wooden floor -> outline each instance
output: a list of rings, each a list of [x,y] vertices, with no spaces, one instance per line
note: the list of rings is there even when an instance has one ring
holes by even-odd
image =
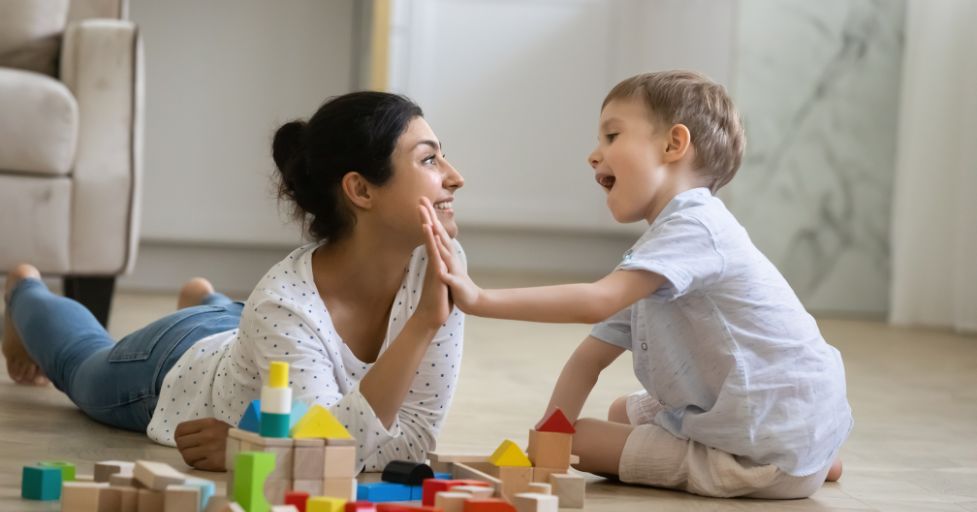
[[[669,491],[623,485],[594,478],[588,483],[586,511],[759,510],[814,511],[845,510],[913,511],[928,510],[977,512],[977,339],[943,332],[900,329],[873,322],[820,319],[825,337],[842,351],[847,366],[849,395],[856,421],[854,432],[842,452],[846,471],[840,483],[827,484],[810,499],[782,502],[707,499]],[[584,326],[542,325],[469,318],[461,382],[437,449],[443,452],[488,453],[507,437],[525,445],[529,429],[541,414],[563,362],[589,329]],[[41,460],[67,460],[79,465],[79,472],[90,473],[93,461],[109,459],[133,460],[142,458],[165,461],[186,470],[176,450],[156,445],[143,435],[111,429],[87,419],[57,390],[14,386],[0,369],[0,511],[59,510],[59,504],[31,502],[18,498],[21,466]],[[119,336],[172,309],[175,298],[164,295],[121,294],[116,298],[111,331]],[[585,415],[603,417],[611,400],[638,387],[626,354],[606,372],[585,409]],[[224,474],[199,473],[222,483]]]

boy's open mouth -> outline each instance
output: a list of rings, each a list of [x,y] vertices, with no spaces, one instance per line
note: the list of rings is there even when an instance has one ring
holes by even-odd
[[[614,176],[607,174],[597,174],[595,177],[597,183],[607,191],[610,191],[614,184],[616,180]]]

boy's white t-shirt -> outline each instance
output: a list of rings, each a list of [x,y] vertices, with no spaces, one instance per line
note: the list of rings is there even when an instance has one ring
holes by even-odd
[[[245,305],[238,329],[206,337],[189,348],[165,376],[157,405],[147,430],[148,436],[159,443],[174,446],[174,430],[180,422],[211,416],[236,426],[249,402],[260,398],[260,388],[268,378],[270,361],[289,362],[289,376],[294,400],[326,406],[357,440],[359,464],[368,471],[381,470],[392,460],[423,460],[433,448],[456,387],[462,357],[464,316],[455,308],[432,340],[394,423],[386,430],[357,386],[372,364],[359,361],[337,333],[314,283],[310,259],[318,244],[310,244],[297,249],[269,270],[256,286]],[[381,355],[398,336],[420,300],[426,266],[426,251],[422,245],[413,251],[401,285],[392,304]],[[465,258],[460,245],[455,242],[455,248],[464,264]]]
[[[823,339],[816,323],[778,270],[756,247],[725,205],[705,188],[696,188],[675,196],[623,258],[617,269],[652,271],[668,279],[666,285],[593,328],[592,336],[632,351],[636,376],[650,395],[658,399],[663,407],[653,421],[679,438],[687,438],[761,464],[773,464],[792,476],[804,476],[817,472],[830,464],[854,424],[846,396],[845,373],[840,353]]]

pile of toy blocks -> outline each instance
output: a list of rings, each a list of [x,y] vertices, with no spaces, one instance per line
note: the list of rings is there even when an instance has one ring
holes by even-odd
[[[75,475],[76,468],[72,463],[58,461],[23,467],[22,497],[37,500],[61,500],[61,511],[68,512],[166,512],[174,511],[199,512],[207,509],[215,493],[215,485],[212,481],[188,476],[163,463],[148,461],[127,462],[123,461],[104,461],[95,464],[94,477]]]

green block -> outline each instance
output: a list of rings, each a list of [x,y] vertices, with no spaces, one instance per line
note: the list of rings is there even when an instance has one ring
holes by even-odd
[[[275,454],[268,452],[239,452],[235,459],[234,470],[233,493],[234,501],[240,505],[248,512],[266,512],[270,511],[270,506],[264,494],[264,485],[267,478],[275,469]]]
[[[260,422],[260,434],[262,437],[285,438],[289,437],[290,414],[279,414],[262,412]]]
[[[60,499],[61,495],[62,479],[62,470],[57,467],[24,466],[22,473],[22,491],[21,496],[26,499],[47,501]]]
[[[65,461],[43,461],[38,464],[41,467],[55,467],[60,468],[62,475],[62,482],[76,481],[76,467],[73,463]]]

